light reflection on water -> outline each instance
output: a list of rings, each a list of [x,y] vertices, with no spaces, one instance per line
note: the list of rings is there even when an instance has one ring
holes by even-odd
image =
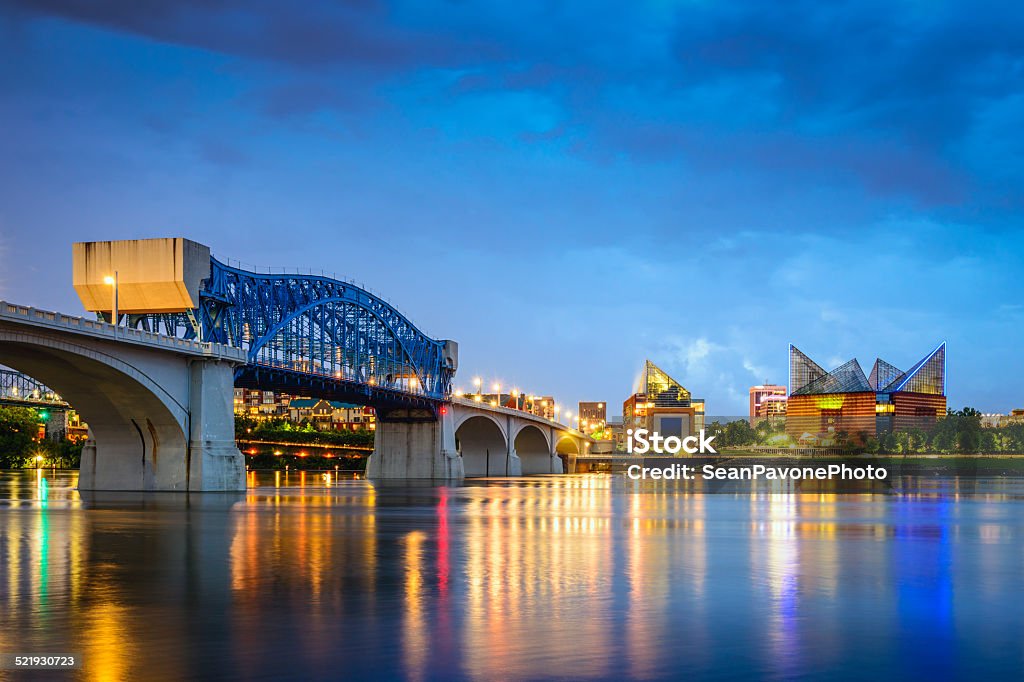
[[[1017,675],[1024,667],[1024,587],[1024,479],[925,480],[903,487],[914,492],[899,496],[811,494],[685,494],[662,488],[635,495],[617,477],[575,476],[498,480],[459,486],[374,486],[363,480],[326,480],[307,472],[250,474],[250,490],[242,494],[78,494],[73,473],[0,472],[0,631],[6,652],[80,652],[85,660],[81,679],[176,679],[205,676],[335,678],[474,679],[732,677],[860,677]]]

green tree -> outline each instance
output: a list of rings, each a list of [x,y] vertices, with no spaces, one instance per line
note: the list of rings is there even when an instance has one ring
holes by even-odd
[[[756,440],[756,432],[744,418],[727,423],[724,428],[723,437],[723,445],[736,446],[752,445]]]
[[[37,412],[31,408],[15,407],[0,407],[0,468],[17,468],[25,466],[29,457],[37,435],[39,426],[39,418]]]

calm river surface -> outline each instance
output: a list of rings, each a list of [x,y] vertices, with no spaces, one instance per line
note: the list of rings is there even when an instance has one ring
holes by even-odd
[[[80,653],[83,669],[57,677],[118,680],[207,679],[665,679],[804,678],[855,679],[1020,677],[1024,671],[1024,479],[928,479],[906,495],[736,494],[635,493],[619,476],[570,476],[484,481],[449,487],[374,486],[358,479],[326,482],[313,473],[251,475],[246,495],[78,494],[73,472],[0,472],[0,652]]]

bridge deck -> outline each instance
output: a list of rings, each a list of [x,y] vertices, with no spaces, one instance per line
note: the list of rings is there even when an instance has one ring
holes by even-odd
[[[246,354],[244,350],[220,344],[183,339],[128,327],[116,327],[108,323],[20,305],[0,300],[0,323],[8,322],[51,330],[55,330],[134,345],[164,350],[180,354],[222,359],[242,363],[246,362]]]

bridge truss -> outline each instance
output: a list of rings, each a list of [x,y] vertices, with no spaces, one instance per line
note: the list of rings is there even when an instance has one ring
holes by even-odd
[[[185,338],[222,343],[246,349],[249,363],[236,371],[236,386],[305,393],[379,407],[434,408],[449,397],[456,364],[448,342],[429,338],[389,303],[355,285],[324,276],[289,274],[262,274],[236,268],[211,258],[211,275],[201,285],[199,308],[182,314],[150,314],[129,316],[129,325]]]
[[[0,368],[0,405],[39,407],[66,407],[67,403],[54,391],[28,376],[13,370]]]

